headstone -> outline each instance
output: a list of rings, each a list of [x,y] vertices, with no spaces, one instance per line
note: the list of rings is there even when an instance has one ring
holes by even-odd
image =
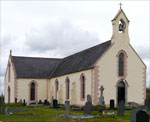
[[[53,107],[53,104],[54,96],[52,96],[51,101],[51,107]]]
[[[92,109],[92,99],[90,95],[87,95],[87,102],[85,104],[84,115],[89,115],[91,113]]]
[[[55,98],[53,101],[53,108],[57,108],[57,100]]]
[[[44,100],[44,105],[45,105],[49,104],[47,103],[47,99]]]
[[[1,105],[3,106],[1,106],[2,108],[3,113],[5,110],[5,106],[4,97],[1,97],[1,103],[2,101]]]
[[[101,106],[105,106],[105,103],[103,93],[104,89],[103,84],[100,88],[100,94],[101,94],[99,98],[99,105]]]
[[[70,101],[65,101],[65,109],[66,111],[65,118],[69,118],[70,112]]]
[[[114,108],[114,100],[112,98],[110,101],[110,110],[113,110]]]
[[[17,98],[15,98],[15,104],[17,104]]]
[[[27,102],[27,106],[29,106],[29,99]]]
[[[5,103],[3,101],[3,104],[2,109],[4,113],[5,110]]]
[[[8,117],[10,115],[9,112],[9,110],[7,106],[5,109],[5,113]]]
[[[150,108],[150,99],[145,99],[145,106],[149,106],[147,107]]]
[[[23,105],[24,106],[26,106],[26,103],[24,98]]]
[[[36,101],[36,106],[38,106],[38,101]]]
[[[131,122],[149,122],[149,116],[147,112],[143,110],[135,109],[131,111]]]
[[[137,112],[136,117],[136,121],[139,122],[149,122],[149,116],[146,111],[141,110]]]
[[[40,99],[38,104],[42,104],[42,101]]]
[[[134,102],[128,102],[129,106],[129,107],[133,107],[138,108],[140,105],[138,103]]]
[[[118,110],[118,116],[123,116],[124,112],[124,109],[125,105],[123,99],[120,103],[119,101]]]
[[[20,99],[19,103],[23,104],[22,103],[22,99]]]

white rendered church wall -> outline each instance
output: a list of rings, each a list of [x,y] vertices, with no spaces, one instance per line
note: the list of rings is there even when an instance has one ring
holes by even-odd
[[[8,62],[10,63],[10,82],[7,80],[9,80],[8,76],[9,77],[8,71],[8,67],[7,69],[5,77],[5,84],[4,82],[5,86],[4,84],[5,89],[4,93],[5,91],[5,103],[8,103],[8,87],[10,87],[10,103],[14,103],[15,98],[14,97],[14,72],[11,60],[10,61],[10,57]]]
[[[57,97],[58,101],[58,103],[64,104],[64,103],[66,100],[66,77],[68,77],[70,82],[70,98],[68,100],[72,103],[70,104],[80,105],[80,106],[84,105],[87,99],[86,97],[88,94],[91,95],[91,82],[92,84],[91,79],[92,81],[91,76],[91,69],[83,71],[82,71],[65,75],[58,77],[50,79],[50,93],[49,98],[50,96],[50,102],[53,95],[55,100],[55,82],[57,78],[59,85]],[[80,91],[81,93],[80,86],[81,88],[80,83],[80,77],[82,73],[84,74],[85,78],[85,99],[83,100],[80,99]]]
[[[122,78],[126,80],[129,86],[128,88],[127,86],[127,102],[135,102],[140,103],[140,104],[144,102],[144,98],[143,87],[144,84],[143,79],[144,81],[143,74],[144,70],[142,69],[146,67],[145,66],[141,61],[139,58],[127,43],[115,43],[109,50],[105,52],[105,53],[100,59],[97,63],[96,65],[99,66],[99,89],[101,85],[103,85],[105,89],[104,92],[104,97],[106,105],[110,105],[109,104],[110,99],[114,99],[116,104],[117,95],[116,90],[117,90],[116,83]],[[127,56],[126,68],[127,73],[126,77],[118,77],[118,62],[117,55],[120,50],[124,50],[126,52]],[[100,90],[99,93],[100,95]]]
[[[47,91],[48,91],[47,87],[48,89],[47,84],[47,80],[49,79],[31,79],[19,78],[17,79],[18,83],[18,101],[22,100],[23,102],[24,98],[27,102],[29,100],[30,102],[30,88],[29,84],[32,80],[33,81],[37,82],[38,86],[37,87],[37,101],[42,100],[43,103],[46,98],[47,100]]]

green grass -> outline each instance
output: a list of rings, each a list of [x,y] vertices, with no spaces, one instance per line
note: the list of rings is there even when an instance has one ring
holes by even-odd
[[[0,121],[7,122],[130,122],[130,111],[126,111],[123,117],[119,117],[118,118],[117,113],[115,110],[115,115],[109,115],[105,116],[101,114],[98,112],[93,112],[90,114],[95,115],[99,115],[99,117],[77,121],[78,120],[66,120],[61,118],[57,118],[56,115],[60,115],[65,114],[65,110],[61,109],[54,109],[47,107],[25,107],[23,108],[27,110],[26,111],[18,112],[14,112],[12,116],[7,116],[3,113],[4,114],[0,114]],[[71,114],[74,115],[83,115],[83,113],[82,111],[78,112],[80,111],[71,110]],[[149,113],[150,115],[150,110]]]

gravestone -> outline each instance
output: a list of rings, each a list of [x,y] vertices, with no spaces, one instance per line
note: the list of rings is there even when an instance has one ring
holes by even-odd
[[[92,99],[90,95],[87,95],[87,102],[85,104],[84,115],[89,115],[91,113],[92,109]]]
[[[52,96],[51,101],[51,107],[53,107],[53,104],[54,96]]]
[[[38,106],[38,101],[36,101],[36,106]]]
[[[149,116],[147,112],[143,110],[135,109],[131,111],[131,122],[149,122]]]
[[[55,98],[53,101],[53,108],[57,108],[57,100]]]
[[[124,109],[125,105],[123,100],[120,102],[119,103],[117,110],[118,108],[118,114],[117,112],[118,116],[123,116],[124,112]]]
[[[27,102],[27,106],[29,106],[29,99]]]
[[[145,99],[145,107],[146,105],[149,109],[150,107],[150,99]]]
[[[4,113],[5,109],[5,106],[4,97],[1,97],[1,104],[2,110]]]
[[[103,84],[100,88],[100,94],[101,94],[99,98],[99,105],[101,106],[105,106],[105,103],[103,93],[104,89]]]
[[[70,101],[65,101],[65,109],[66,111],[65,118],[69,118],[70,112]]]
[[[138,103],[134,102],[128,102],[129,106],[129,107],[133,107],[138,108],[140,105]]]
[[[23,104],[22,103],[22,99],[20,99],[19,103]]]
[[[44,105],[47,105],[48,103],[46,98],[44,101]]]
[[[114,100],[112,98],[110,101],[110,110],[114,110]]]
[[[42,104],[42,101],[40,99],[38,104]]]
[[[17,98],[15,98],[15,104],[17,104]]]
[[[9,110],[7,106],[5,109],[5,113],[8,117],[10,115],[9,112]]]
[[[3,101],[2,109],[4,113],[5,110],[5,103]]]
[[[24,98],[23,105],[24,106],[26,106],[26,103]]]
[[[141,110],[137,112],[136,117],[136,121],[139,122],[149,122],[149,116],[146,111]]]

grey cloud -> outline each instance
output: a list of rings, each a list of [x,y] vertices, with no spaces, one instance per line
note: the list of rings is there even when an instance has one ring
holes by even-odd
[[[48,23],[42,27],[38,28],[35,28],[30,31],[30,33],[27,33],[26,36],[26,40],[25,44],[28,45],[29,49],[32,51],[42,52],[49,51],[53,51],[62,55],[65,56],[73,53],[84,49],[92,46],[98,43],[100,43],[100,41],[97,34],[95,33],[89,32],[82,29],[70,23],[70,21],[66,20],[61,20],[63,21],[55,22],[56,23],[52,22]]]
[[[148,45],[141,45],[137,47],[137,52],[142,59],[143,60],[149,60],[150,53],[150,49],[149,49]]]

